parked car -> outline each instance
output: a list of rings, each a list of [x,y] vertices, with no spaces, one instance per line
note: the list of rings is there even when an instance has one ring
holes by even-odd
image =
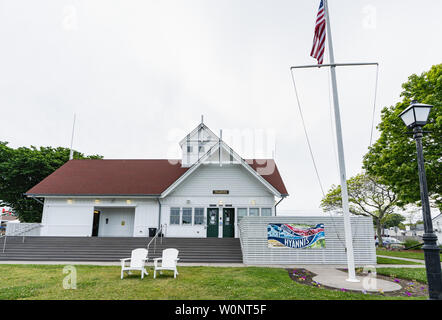
[[[403,248],[404,246],[403,242],[399,241],[398,239],[391,237],[382,237],[382,241],[384,246],[389,247]],[[377,246],[379,245],[379,241],[377,238],[375,241],[375,245]]]

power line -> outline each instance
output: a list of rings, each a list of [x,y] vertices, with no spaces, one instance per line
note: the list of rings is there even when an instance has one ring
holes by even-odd
[[[325,197],[325,193],[322,184],[317,167],[315,160],[310,142],[307,131],[302,111],[296,86],[293,71],[292,69],[290,70],[294,89],[297,101],[298,109],[299,110],[303,126],[304,132],[308,146],[308,147],[313,164],[318,181],[321,191],[324,197]]]

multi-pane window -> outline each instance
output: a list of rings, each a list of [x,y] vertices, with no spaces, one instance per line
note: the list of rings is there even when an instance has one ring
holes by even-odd
[[[180,223],[180,208],[171,208],[170,211],[170,224],[173,225],[179,225]]]
[[[249,216],[259,216],[259,208],[250,208],[249,211]]]
[[[192,208],[183,208],[182,217],[182,223],[183,225],[187,225],[192,224]]]
[[[192,153],[193,151],[193,147],[191,146],[187,146],[187,151],[188,153]]]
[[[261,216],[272,216],[272,209],[270,208],[262,208],[261,211]]]
[[[243,218],[243,217],[247,216],[247,208],[239,208],[237,209],[238,217],[237,216],[238,224]]]
[[[194,224],[196,225],[200,225],[204,224],[204,208],[195,208],[194,211]]]

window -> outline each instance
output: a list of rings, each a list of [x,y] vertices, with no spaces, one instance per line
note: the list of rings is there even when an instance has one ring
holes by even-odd
[[[187,146],[187,151],[188,153],[192,153],[193,151],[193,147],[191,146]]]
[[[200,225],[204,224],[204,208],[195,208],[194,217],[194,224],[196,225]]]
[[[182,217],[182,224],[185,225],[191,225],[192,223],[192,208],[183,208]]]
[[[173,225],[179,225],[180,223],[180,208],[171,208],[170,211],[170,224]]]
[[[237,213],[238,217],[237,215],[238,224],[242,219],[243,217],[247,216],[247,208],[238,208],[237,211]]]
[[[262,208],[261,211],[261,216],[272,216],[272,209],[270,208]]]
[[[249,211],[249,216],[259,216],[259,208],[250,208]]]
[[[199,152],[202,153],[206,150],[205,149],[204,146],[199,146]]]

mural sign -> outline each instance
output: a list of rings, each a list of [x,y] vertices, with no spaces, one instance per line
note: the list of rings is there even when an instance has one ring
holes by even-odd
[[[295,248],[325,248],[325,241],[324,224],[310,225],[286,224],[268,224],[267,228],[268,240],[268,248],[280,248],[284,247]]]

